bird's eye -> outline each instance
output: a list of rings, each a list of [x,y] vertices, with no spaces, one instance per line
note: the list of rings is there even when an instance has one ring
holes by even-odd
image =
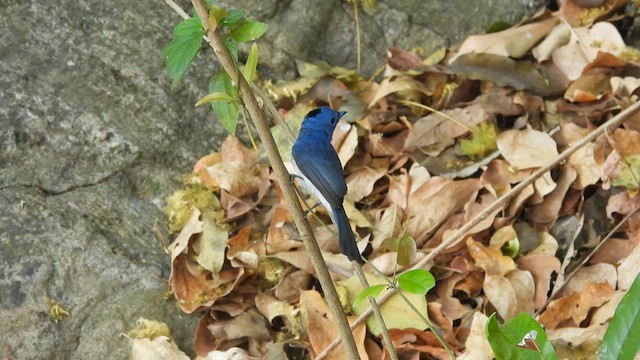
[[[333,117],[330,122],[332,123],[330,124],[334,124],[336,121],[335,117],[334,119]]]

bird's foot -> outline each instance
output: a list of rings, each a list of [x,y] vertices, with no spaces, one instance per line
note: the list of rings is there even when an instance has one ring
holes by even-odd
[[[304,211],[305,217],[309,215],[309,214],[313,212],[314,209],[320,205],[322,204],[319,202],[318,202],[316,203],[309,209]]]

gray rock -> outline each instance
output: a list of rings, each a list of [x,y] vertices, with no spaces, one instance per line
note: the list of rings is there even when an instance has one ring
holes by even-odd
[[[195,109],[193,105],[206,91],[207,77],[214,69],[211,52],[203,52],[176,91],[171,92],[161,53],[178,18],[163,2],[73,1],[42,2],[5,0],[0,9],[0,155],[0,357],[15,359],[126,359],[131,345],[120,334],[131,330],[139,316],[167,322],[181,348],[191,353],[196,317],[183,315],[172,302],[163,299],[170,262],[153,230],[156,223],[164,224],[163,199],[180,186],[181,175],[189,171],[199,157],[213,150],[225,133],[204,108]],[[371,73],[383,63],[386,46],[423,47],[427,52],[461,39],[468,33],[480,31],[496,20],[516,21],[533,11],[542,1],[525,2],[497,1],[473,9],[467,0],[443,1],[381,1],[374,15],[361,14],[364,72]],[[320,60],[352,68],[356,65],[352,8],[343,1],[291,1],[236,1],[233,6],[246,8],[248,13],[272,26],[261,46],[261,71],[268,76],[294,78],[293,59]],[[47,297],[60,303],[71,315],[58,323],[48,319]]]

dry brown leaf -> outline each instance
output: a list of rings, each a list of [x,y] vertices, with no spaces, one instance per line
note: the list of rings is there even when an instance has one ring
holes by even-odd
[[[592,307],[599,307],[610,299],[613,294],[613,288],[606,283],[597,284],[591,283],[586,285],[583,291],[566,296],[553,301],[549,304],[547,308],[541,315],[539,320],[542,325],[549,329],[555,329],[562,325],[576,326],[582,322],[587,316]]]
[[[545,20],[507,29],[499,32],[489,34],[469,36],[463,43],[460,48],[457,55],[450,61],[454,61],[458,56],[472,52],[492,54],[517,58],[521,57],[527,53],[536,43],[550,32],[559,22],[558,18],[552,17]]]
[[[190,313],[198,309],[203,306],[211,306],[217,299],[230,293],[244,272],[244,268],[228,269],[224,269],[212,278],[210,272],[200,269],[198,265],[192,262],[187,255],[181,254],[173,261],[173,269],[170,281],[171,286],[175,296],[178,301],[178,305],[185,313]]]
[[[422,331],[415,329],[390,329],[389,334],[395,349],[399,357],[403,359],[418,359],[424,356],[441,360],[451,359],[446,351],[446,350],[442,348],[436,337],[430,332]]]
[[[583,189],[589,185],[595,184],[599,179],[601,175],[599,167],[595,161],[594,155],[595,145],[591,143],[589,143],[579,149],[569,157],[568,162],[577,172],[576,180],[571,185],[571,187],[577,189]]]
[[[560,297],[571,294],[571,293],[583,291],[585,287],[592,283],[607,283],[611,288],[615,289],[616,287],[618,276],[615,266],[604,263],[600,263],[578,269],[572,278],[567,283],[559,293],[558,296]]]
[[[594,263],[606,263],[616,265],[623,259],[630,255],[640,242],[640,233],[636,232],[630,239],[623,239],[611,238],[601,245],[592,257],[591,262]]]
[[[606,325],[611,319],[614,315],[618,305],[627,292],[619,290],[615,291],[610,300],[600,308],[596,310],[591,318],[590,323],[591,326],[596,325]]]
[[[394,76],[392,77],[386,77],[380,84],[373,98],[369,103],[370,108],[376,104],[377,102],[391,94],[400,92],[404,94],[409,93],[420,93],[428,96],[433,95],[423,84],[408,76]]]
[[[228,239],[228,232],[225,226],[218,225],[223,214],[206,208],[202,214],[203,229],[201,234],[192,244],[195,254],[194,259],[201,267],[215,275],[221,270],[224,263],[225,255]]]
[[[517,61],[505,56],[483,53],[468,53],[457,58],[456,61],[449,65],[448,70],[454,73],[463,75],[470,79],[485,81],[493,83],[500,86],[507,86],[517,90],[528,90],[537,95],[544,96],[556,95],[562,93],[568,85],[568,81],[562,73],[554,66],[548,64],[544,64],[535,65],[528,61]]]
[[[457,181],[433,177],[414,192],[409,200],[409,203],[406,210],[408,219],[406,223],[406,233],[413,237],[418,244],[422,244],[426,239],[427,235],[431,231],[439,224],[443,222],[452,214],[463,206],[480,188],[478,179],[469,179]]]
[[[487,247],[469,237],[466,242],[469,253],[475,261],[475,265],[483,269],[487,276],[492,276],[503,277],[508,273],[516,269],[513,259],[507,256],[502,255],[500,248]]]
[[[441,111],[456,120],[458,124],[437,113],[430,114],[417,120],[409,131],[404,144],[404,149],[408,151],[413,151],[419,149],[431,156],[437,156],[445,148],[453,144],[456,138],[468,133],[469,128],[472,128],[480,123],[490,120],[490,114],[485,111],[485,107],[481,104],[473,104],[467,107]],[[465,124],[466,127],[460,125],[458,123]]]
[[[220,153],[222,162],[232,162],[237,161],[246,165],[244,166],[250,167],[256,164],[257,160],[257,153],[253,149],[245,147],[236,136],[228,136],[224,141],[221,147]]]
[[[556,329],[546,329],[549,340],[553,346],[557,354],[559,359],[588,359],[596,354],[604,336],[607,326],[605,325],[596,325],[585,328],[571,327]]]
[[[201,212],[196,208],[194,208],[191,216],[174,241],[169,245],[168,250],[171,255],[171,262],[173,263],[177,257],[181,254],[186,252],[190,240],[193,235],[201,233],[203,229],[203,223],[200,219]]]
[[[343,121],[339,121],[333,134],[332,143],[337,150],[338,156],[343,167],[344,167],[353,156],[358,146],[358,136],[356,127],[349,124]],[[344,133],[344,136],[340,137],[340,133]]]
[[[276,287],[275,294],[276,297],[281,300],[290,303],[297,303],[299,300],[300,290],[308,288],[312,277],[307,272],[300,270],[295,270],[284,277],[281,283]]]
[[[332,315],[320,294],[316,291],[301,291],[300,300],[300,306],[305,312],[306,316],[308,337],[314,353],[317,354],[324,350],[333,340],[339,333]],[[353,331],[359,355],[363,359],[368,359],[366,351],[364,347],[364,340],[366,332],[366,328],[364,324],[357,326]],[[345,351],[341,342],[327,355],[326,359],[343,359],[343,355]]]
[[[625,48],[624,41],[616,28],[612,24],[605,22],[600,22],[589,28],[579,28],[573,29],[569,43],[556,49],[552,55],[553,62],[568,79],[572,81],[578,79],[582,74],[586,66],[597,58],[598,52],[607,52],[616,56],[620,55]]]
[[[269,340],[272,339],[266,319],[255,309],[250,309],[229,320],[218,320],[208,325],[208,329],[217,340],[232,340],[246,337],[261,341]]]
[[[345,197],[349,200],[356,202],[369,195],[373,191],[374,185],[377,181],[387,173],[387,167],[380,167],[375,167],[377,168],[365,167],[361,167],[350,174],[346,179],[347,187],[348,191]]]
[[[373,237],[372,246],[374,250],[378,249],[385,240],[392,238],[396,238],[400,236],[401,226],[400,209],[398,205],[393,204],[382,211],[382,214],[379,220],[374,222]]]
[[[518,268],[529,271],[532,275],[535,282],[535,294],[533,298],[533,304],[535,309],[539,309],[546,301],[550,289],[552,273],[560,271],[560,261],[555,256],[544,254],[529,254],[521,257],[517,260]]]
[[[617,267],[618,273],[618,279],[617,290],[628,290],[637,276],[640,271],[640,246],[636,246],[630,254],[623,260],[620,263]]]
[[[462,355],[457,357],[460,360],[490,360],[494,358],[494,354],[488,341],[485,332],[486,324],[488,317],[480,312],[474,312],[470,329],[470,333],[465,343],[466,350]]]
[[[598,100],[607,95],[611,94],[612,90],[609,81],[612,75],[608,72],[598,71],[593,71],[583,75],[571,84],[566,91],[564,95],[564,98],[572,102],[592,102]]]
[[[561,208],[567,192],[571,185],[575,181],[577,174],[573,167],[567,166],[563,166],[561,169],[560,176],[558,180],[556,188],[539,204],[532,209],[529,214],[532,220],[537,223],[549,223],[556,220]]]
[[[508,130],[502,133],[498,136],[497,143],[498,148],[503,157],[508,161],[514,170],[536,168],[544,166],[555,159],[558,155],[556,144],[548,134],[540,131],[529,129],[523,130]]]

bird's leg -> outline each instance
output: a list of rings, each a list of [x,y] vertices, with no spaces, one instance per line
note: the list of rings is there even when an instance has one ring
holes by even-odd
[[[320,205],[321,205],[321,202],[316,202],[314,205],[307,210],[304,211],[305,217],[308,216],[309,213],[313,212],[313,208],[314,209]]]
[[[303,178],[302,177],[296,174],[289,174],[290,178],[290,181],[293,183],[295,179],[300,179],[302,182]]]

